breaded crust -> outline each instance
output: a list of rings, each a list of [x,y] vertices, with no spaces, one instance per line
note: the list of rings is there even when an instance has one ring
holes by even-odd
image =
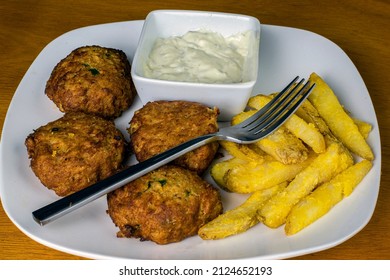
[[[65,196],[88,186],[115,173],[122,166],[125,156],[127,145],[121,132],[115,127],[114,122],[96,116],[73,112],[67,113],[62,117],[39,128],[29,135],[25,141],[29,158],[31,159],[31,167],[34,173],[47,188],[54,190],[57,195],[61,196]]]
[[[118,237],[134,237],[143,240],[151,240],[158,244],[166,244],[180,241],[190,236],[196,235],[200,227],[213,219],[223,212],[219,191],[211,185],[196,174],[196,173],[180,167],[172,165],[166,165],[147,174],[135,180],[121,188],[109,193],[107,197],[108,205],[108,213],[116,226],[119,227]]]
[[[143,161],[195,137],[215,132],[218,130],[217,117],[219,113],[218,108],[211,108],[199,103],[184,101],[155,101],[148,103],[142,108],[135,112],[128,129],[131,137],[131,145],[138,161]],[[174,163],[194,171],[200,174],[206,170],[213,159],[218,149],[218,143],[214,142],[201,147],[186,154],[174,161]]]
[[[75,49],[55,66],[46,84],[45,93],[57,106],[63,112],[70,112],[79,111],[97,115],[107,118],[113,118],[117,117],[131,105],[134,99],[136,93],[135,88],[132,82],[130,71],[131,67],[126,55],[123,51],[110,48],[106,48],[98,46],[86,46]]]

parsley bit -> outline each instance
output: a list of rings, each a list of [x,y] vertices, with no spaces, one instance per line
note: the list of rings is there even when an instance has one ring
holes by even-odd
[[[89,71],[93,74],[91,75],[95,76],[99,74],[101,73],[96,69],[94,68],[90,68]]]

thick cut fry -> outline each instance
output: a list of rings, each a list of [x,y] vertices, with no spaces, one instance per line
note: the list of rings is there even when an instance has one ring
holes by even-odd
[[[264,163],[258,164],[254,162],[249,162],[245,164],[237,165],[229,169],[225,174],[223,178],[224,188],[232,192],[241,193],[251,193],[255,191],[266,189],[285,181],[291,181],[295,176],[312,162],[316,155],[317,154],[312,153],[307,160],[299,163],[287,165],[275,160],[265,161]]]
[[[234,125],[238,124],[242,122],[256,113],[256,110],[251,110],[247,111],[244,111],[236,115],[232,118],[231,124]]]
[[[318,129],[321,134],[326,135],[330,134],[331,133],[328,126],[319,114],[317,110],[308,99],[306,99],[297,110],[295,113],[297,116],[301,118],[308,123],[313,124]],[[268,96],[273,97],[277,94],[277,93],[273,93]]]
[[[327,125],[323,119],[319,114],[317,110],[312,104],[309,100],[306,99],[298,109],[295,114],[300,117],[306,121],[306,122],[314,124],[319,131],[324,135],[328,135],[331,133],[328,126]]]
[[[347,197],[353,192],[355,188],[371,169],[373,165],[374,164],[370,161],[366,160],[362,160],[362,161],[356,164],[355,165],[348,173],[343,176],[341,176],[340,181],[344,181],[343,190],[343,198]],[[352,175],[348,175],[349,172]]]
[[[280,227],[284,222],[285,224],[286,218],[293,206],[310,193],[317,185],[327,181],[353,164],[353,157],[346,151],[344,147],[336,143],[332,143],[324,153],[318,155],[311,164],[296,176],[292,182],[288,185],[286,189],[277,194],[268,201],[258,212],[258,218],[266,225],[272,228]]]
[[[314,152],[319,153],[324,152],[326,148],[325,141],[323,136],[315,126],[316,125],[308,123],[301,118],[294,114],[283,124],[287,129],[298,138],[300,139],[310,147],[312,148]],[[270,96],[258,95],[257,96],[251,97],[248,102],[248,106],[258,110],[262,108],[269,102],[273,99]]]
[[[253,145],[251,144],[240,144],[232,142],[226,141],[220,141],[221,146],[231,155],[238,158],[248,161],[255,161],[259,163],[264,162],[266,155],[263,151],[255,150],[253,149]]]
[[[301,140],[296,137],[283,127],[281,127],[268,136],[254,143],[264,151],[275,159],[279,161],[284,164],[293,164],[305,161],[308,157],[309,152],[305,145],[303,144]]]
[[[286,182],[265,190],[254,192],[244,203],[239,206],[220,215],[215,219],[200,228],[197,234],[203,239],[219,239],[243,232],[254,226],[259,222],[256,216],[257,211],[265,201],[287,186]]]
[[[224,177],[227,172],[227,171],[236,166],[239,166],[243,164],[246,164],[246,161],[242,160],[243,159],[233,157],[233,158],[215,163],[211,168],[210,173],[211,176],[218,185],[222,188],[226,190],[226,185],[224,181]]]
[[[363,121],[356,118],[352,118],[354,122],[357,126],[360,132],[365,139],[367,139],[372,129],[372,125],[368,123]]]
[[[309,81],[316,84],[309,97],[310,102],[315,106],[321,116],[325,121],[334,135],[349,149],[354,153],[363,158],[370,160],[374,159],[373,153],[370,147],[367,143],[354,122],[348,114],[344,110],[336,96],[332,90],[316,73],[312,73],[309,79]]]
[[[359,184],[372,167],[372,162],[364,160],[350,167],[335,177],[330,181],[323,184],[317,188],[310,194],[299,202],[293,207],[286,220],[285,231],[287,235],[292,235],[298,232],[312,223],[330,211],[332,207],[342,200],[344,198],[350,195],[355,187]]]
[[[288,131],[282,127],[275,131],[270,135],[254,143],[256,145],[262,150],[273,157],[277,160],[285,164],[291,164],[305,161],[308,156],[308,150],[302,142],[302,141],[293,135]],[[243,121],[252,115],[257,111],[255,110],[243,112],[233,117],[232,124],[234,125],[239,123]]]

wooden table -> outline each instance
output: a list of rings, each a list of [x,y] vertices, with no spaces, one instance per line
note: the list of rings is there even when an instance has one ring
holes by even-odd
[[[341,47],[348,55],[357,67],[363,78],[369,91],[375,107],[381,132],[383,161],[380,194],[374,215],[368,225],[359,233],[341,245],[324,251],[300,257],[297,259],[390,259],[390,187],[390,140],[390,93],[390,54],[389,50],[390,2],[381,0],[321,0],[279,1],[269,0],[251,1],[247,0],[235,1],[228,0],[196,1],[190,2],[173,0],[157,1],[106,1],[102,0],[68,1],[43,0],[39,1],[26,0],[22,1],[2,0],[0,6],[0,128],[2,128],[9,104],[18,85],[29,66],[44,47],[52,40],[66,32],[81,27],[103,23],[143,19],[152,9],[182,9],[205,10],[237,13],[255,16],[265,24],[288,26],[309,30],[327,37]],[[81,259],[81,258],[48,248],[32,240],[17,229],[0,206],[0,259]]]

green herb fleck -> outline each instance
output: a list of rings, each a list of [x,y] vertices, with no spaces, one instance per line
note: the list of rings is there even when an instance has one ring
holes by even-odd
[[[95,76],[99,74],[101,73],[96,69],[94,68],[90,68],[89,71],[93,74],[91,75]]]
[[[166,179],[160,179],[162,180],[158,180],[158,181],[161,185],[162,186],[166,185],[167,181]]]

